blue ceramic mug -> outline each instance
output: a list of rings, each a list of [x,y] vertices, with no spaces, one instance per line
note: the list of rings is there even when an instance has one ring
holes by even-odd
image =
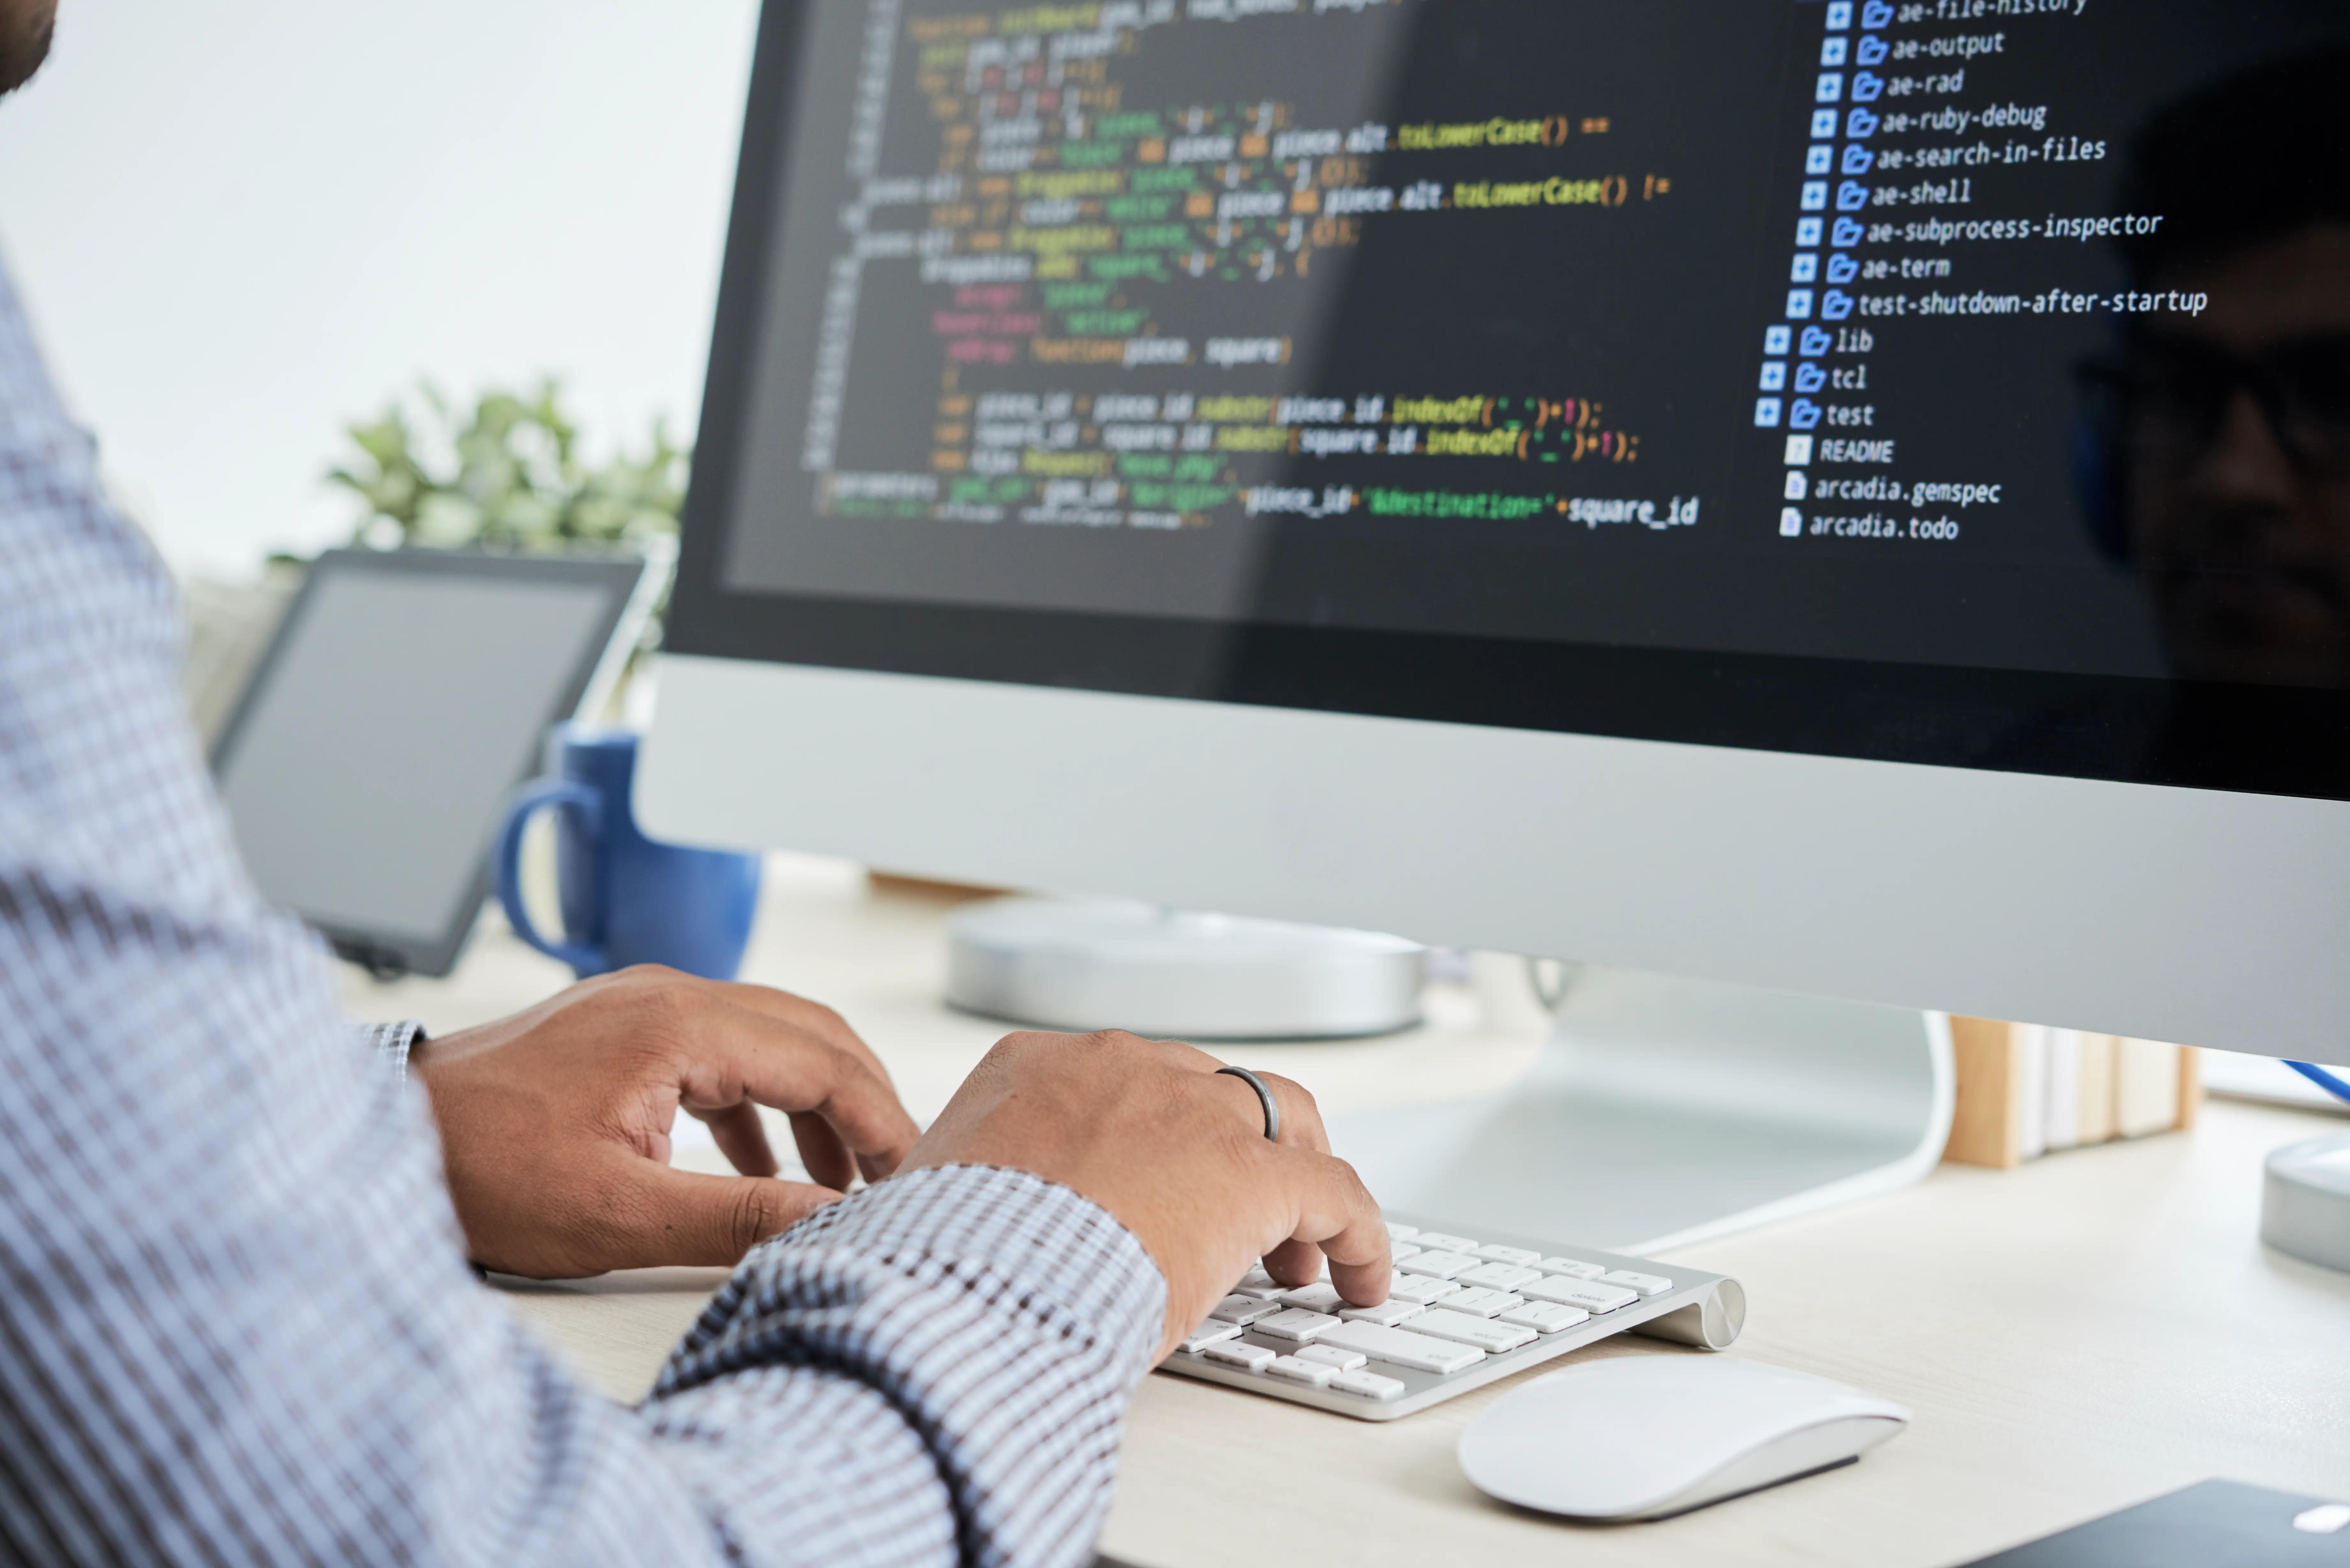
[[[761,862],[754,856],[660,844],[643,836],[632,816],[632,784],[639,746],[635,733],[576,726],[561,728],[558,775],[525,785],[510,805],[496,845],[494,863],[499,897],[510,924],[525,943],[569,965],[581,979],[639,963],[660,964],[707,978],[731,981],[737,975],[749,938],[760,884]],[[552,940],[537,929],[522,899],[519,869],[524,832],[532,816],[546,808],[558,811],[557,868],[562,936]]]

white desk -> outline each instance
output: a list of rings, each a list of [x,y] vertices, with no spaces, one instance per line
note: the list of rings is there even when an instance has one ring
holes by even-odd
[[[2319,1495],[2350,1494],[2350,1279],[2265,1252],[2256,1241],[2261,1157],[2274,1146],[2340,1127],[2339,1120],[2214,1101],[2194,1133],[2055,1156],[2011,1175],[1950,1168],[1909,1191],[1687,1251],[1676,1260],[1739,1276],[1752,1302],[1749,1329],[1733,1352],[1854,1382],[1914,1407],[1912,1430],[1855,1467],[1661,1524],[1597,1531],[1570,1527],[1492,1504],[1462,1481],[1451,1455],[1461,1425],[1508,1383],[1398,1423],[1361,1424],[1170,1376],[1147,1379],[1128,1422],[1119,1490],[1102,1548],[1148,1568],[1315,1559],[1339,1552],[1362,1568],[1437,1562],[1915,1565],[1951,1564],[2212,1475]],[[837,1005],[883,1056],[916,1116],[931,1116],[1000,1029],[942,1008],[941,901],[868,891],[860,874],[822,862],[776,863],[746,974]],[[1226,1054],[1298,1077],[1334,1112],[1471,1092],[1505,1082],[1533,1057],[1535,1040],[1479,1034],[1467,997],[1444,1000],[1430,1028],[1387,1042],[1238,1049]],[[723,1271],[674,1269],[512,1291],[515,1303],[614,1398],[635,1399]],[[452,1029],[534,1003],[569,977],[493,927],[450,981],[349,982],[354,1011]],[[1686,1354],[1648,1342],[1617,1340],[1586,1354]],[[707,1147],[682,1150],[680,1162],[723,1168]]]

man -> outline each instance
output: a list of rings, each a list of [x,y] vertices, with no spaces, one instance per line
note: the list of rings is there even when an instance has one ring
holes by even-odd
[[[260,901],[238,867],[176,694],[177,637],[165,582],[142,541],[104,506],[88,442],[60,413],[11,288],[0,283],[0,1557],[27,1563],[1072,1563],[1086,1558],[1107,1498],[1122,1406],[1141,1376],[1254,1259],[1302,1283],[1326,1253],[1339,1288],[1366,1303],[1384,1299],[1388,1240],[1367,1195],[1325,1147],[1310,1099],[1283,1082],[1283,1144],[1266,1143],[1253,1091],[1190,1048],[1121,1037],[1016,1036],[1002,1044],[920,1138],[864,1044],[824,1008],[766,990],[638,971],[591,981],[505,1023],[425,1043],[399,1027],[354,1042],[316,943]],[[634,1412],[582,1390],[464,1264],[564,1275],[652,1262],[733,1262],[750,1253]],[[0,0],[0,88],[25,81],[48,47],[54,0]],[[668,1129],[679,1106],[708,1121],[742,1178],[694,1177],[666,1166]],[[777,1183],[755,1106],[785,1110],[817,1189]]]

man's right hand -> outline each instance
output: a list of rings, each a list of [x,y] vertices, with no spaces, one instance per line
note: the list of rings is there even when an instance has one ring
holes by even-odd
[[[1389,1238],[1378,1210],[1350,1166],[1332,1157],[1312,1096],[1284,1078],[1261,1074],[1281,1106],[1281,1142],[1264,1139],[1262,1105],[1245,1080],[1216,1073],[1221,1062],[1191,1046],[1112,1033],[1081,1035],[1018,1033],[997,1044],[914,1147],[903,1168],[972,1163],[1024,1169],[1070,1189],[1107,1210],[1138,1237],[1168,1280],[1168,1314],[1159,1356],[1164,1358],[1260,1257],[1277,1282],[1302,1285],[1317,1277],[1326,1253],[1333,1284],[1349,1302],[1373,1306],[1386,1300],[1390,1274]]]

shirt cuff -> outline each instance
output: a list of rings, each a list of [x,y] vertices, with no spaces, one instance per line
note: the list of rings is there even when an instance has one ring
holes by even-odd
[[[1108,1505],[1124,1407],[1149,1366],[1165,1322],[1166,1281],[1140,1242],[1107,1211],[1072,1191],[1024,1171],[962,1165],[925,1168],[890,1179],[824,1210],[754,1251],[673,1355],[647,1409],[658,1420],[661,1406],[740,1373],[783,1364],[842,1373],[879,1391],[928,1450],[947,1491],[964,1562],[1082,1562]]]
[[[395,1082],[405,1082],[410,1056],[415,1045],[426,1038],[424,1028],[416,1021],[389,1023],[356,1025],[355,1032],[363,1049],[375,1055]]]

